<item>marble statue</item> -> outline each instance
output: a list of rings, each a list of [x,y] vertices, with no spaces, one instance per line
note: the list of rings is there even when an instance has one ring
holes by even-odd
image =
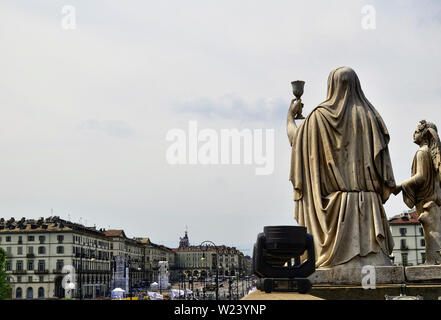
[[[380,115],[364,95],[357,75],[351,68],[341,67],[331,71],[328,79],[327,98],[312,111],[301,124],[297,127],[294,111],[299,109],[300,100],[294,100],[291,104],[287,119],[287,133],[292,149],[290,179],[294,188],[294,216],[300,226],[307,226],[307,232],[314,236],[317,268],[327,268],[340,265],[360,267],[367,264],[377,266],[392,265],[389,257],[394,245],[387,218],[383,206],[396,186],[388,149],[389,133]]]
[[[440,254],[441,244],[441,145],[436,126],[432,123],[421,120],[414,133],[414,143],[420,146],[414,157],[412,168],[412,177],[395,187],[394,193],[397,194],[402,190],[404,201],[409,208],[416,207],[416,210],[419,215],[418,219],[421,223],[423,227],[426,246],[426,264],[432,265],[441,263],[441,256]]]

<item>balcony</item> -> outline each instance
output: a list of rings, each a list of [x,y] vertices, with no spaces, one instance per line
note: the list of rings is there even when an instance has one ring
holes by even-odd
[[[23,275],[21,274],[25,274],[28,272],[25,270],[13,270],[12,273],[14,274]]]
[[[27,253],[29,254],[26,254],[26,258],[35,258],[35,254],[31,253]]]
[[[62,273],[62,269],[54,269],[51,271],[55,274],[61,274]]]
[[[49,272],[49,270],[35,270],[34,273],[37,274],[48,274]]]

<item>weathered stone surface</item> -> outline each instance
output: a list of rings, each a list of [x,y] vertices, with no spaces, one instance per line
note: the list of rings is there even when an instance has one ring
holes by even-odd
[[[361,285],[363,277],[367,275],[362,273],[362,267],[353,267],[337,266],[332,268],[328,268],[318,269],[308,278],[313,285],[323,284],[336,285]],[[404,275],[404,268],[396,266],[376,266],[372,267],[375,272],[375,284],[397,284],[404,283],[405,278]]]
[[[262,291],[258,290],[255,291],[242,298],[241,300],[324,300],[321,298],[313,295],[307,294],[302,294],[295,292],[278,292],[266,293]]]
[[[441,283],[441,265],[422,265],[418,266],[411,266],[405,268],[405,277],[407,281],[412,282],[426,281],[437,282]]]
[[[242,298],[242,300],[318,300],[322,299],[327,300],[385,300],[386,296],[400,296],[400,294],[413,297],[420,296],[425,300],[438,300],[441,295],[441,285],[427,284],[411,284],[403,286],[402,284],[387,284],[376,286],[375,290],[367,290],[360,286],[353,285],[339,286],[326,285],[320,286],[314,286],[309,294],[303,294],[291,292],[277,292],[267,293],[257,290]]]

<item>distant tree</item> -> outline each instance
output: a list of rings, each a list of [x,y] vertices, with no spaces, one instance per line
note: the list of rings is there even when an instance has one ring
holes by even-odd
[[[11,292],[9,283],[7,279],[6,268],[6,259],[7,255],[5,251],[1,248],[0,249],[0,300],[10,298],[10,294]]]

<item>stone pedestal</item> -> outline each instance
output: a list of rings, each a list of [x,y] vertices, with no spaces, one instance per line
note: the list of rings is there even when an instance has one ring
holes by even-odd
[[[422,283],[434,283],[441,284],[441,265],[420,265],[418,266],[410,266],[405,268],[405,277],[407,282]]]
[[[392,266],[379,266],[371,267],[371,269],[365,269],[365,274],[362,267],[357,267],[335,266],[337,267],[329,268],[317,269],[314,274],[308,277],[313,285],[362,285],[363,278],[371,274],[371,272],[376,272],[373,276],[376,285],[381,284],[399,284],[404,283],[405,280],[404,267]]]

